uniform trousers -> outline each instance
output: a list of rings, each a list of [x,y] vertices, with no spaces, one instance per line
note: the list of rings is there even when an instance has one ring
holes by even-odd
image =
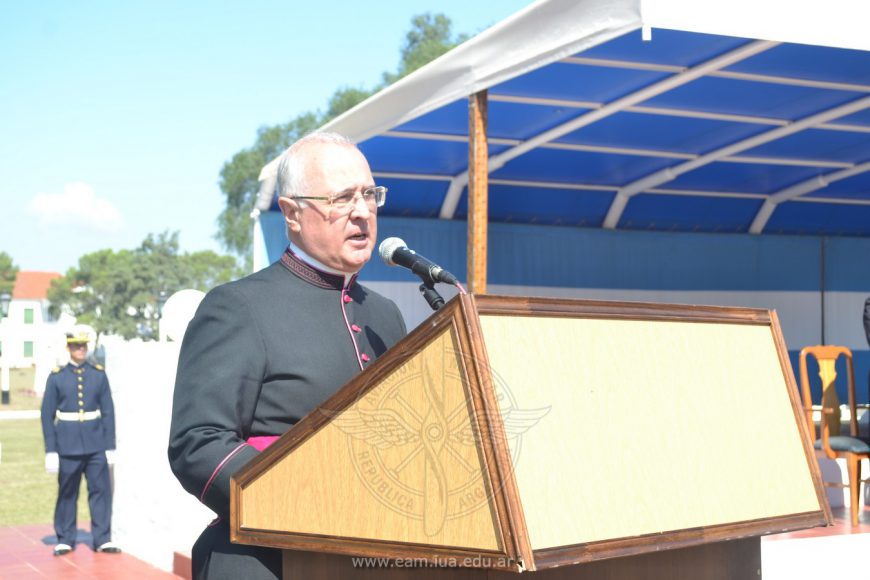
[[[89,508],[91,519],[91,530],[95,548],[109,541],[111,536],[112,496],[110,474],[105,452],[100,451],[95,453],[80,455],[60,455],[58,476],[59,488],[54,518],[54,527],[59,543],[75,546],[77,526],[77,504],[81,479],[83,473],[87,482]]]

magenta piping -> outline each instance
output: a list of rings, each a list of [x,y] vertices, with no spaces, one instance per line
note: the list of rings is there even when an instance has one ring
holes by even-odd
[[[355,337],[350,325],[345,308],[344,296],[348,289],[343,288],[341,294],[340,302],[343,316],[346,326],[351,338],[360,368],[362,371],[364,368],[363,362],[361,359],[360,353],[356,343]]]
[[[204,487],[199,499],[201,503],[204,503],[204,497],[214,480],[218,473],[224,466],[246,443],[242,443],[238,446],[226,456],[216,468]]]
[[[253,437],[249,437],[246,441],[247,444],[262,452],[264,450],[277,440],[279,439],[279,436],[255,436]]]

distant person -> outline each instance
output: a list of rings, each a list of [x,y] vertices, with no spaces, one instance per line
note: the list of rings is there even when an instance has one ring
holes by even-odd
[[[357,282],[358,273],[370,258],[377,236],[377,212],[385,200],[386,188],[375,184],[366,158],[350,140],[332,133],[314,133],[296,142],[283,154],[279,170],[279,201],[291,243],[279,260],[264,270],[212,290],[204,298],[187,329],[180,352],[174,397],[168,454],[171,468],[185,489],[220,516],[202,534],[191,551],[194,580],[271,580],[281,577],[281,550],[229,542],[230,476],[381,355],[406,334],[404,322],[396,304]]]
[[[870,297],[868,297],[865,302],[864,306],[863,321],[865,331],[866,339],[870,346]]]
[[[58,473],[59,487],[54,516],[54,526],[57,537],[53,555],[61,556],[73,550],[76,544],[77,522],[77,503],[82,474],[86,477],[94,549],[98,552],[118,553],[122,550],[111,541],[112,494],[109,469],[115,447],[115,421],[113,401],[108,380],[103,367],[87,362],[88,338],[87,333],[67,334],[70,364],[53,369],[47,381],[41,411],[41,417],[46,452],[45,463],[46,471]]]

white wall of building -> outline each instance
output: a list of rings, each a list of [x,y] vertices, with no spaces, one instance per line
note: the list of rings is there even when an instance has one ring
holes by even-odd
[[[65,345],[65,333],[74,325],[74,318],[62,316],[56,321],[49,319],[47,300],[27,299],[14,299],[10,302],[8,315],[0,321],[0,345],[2,345],[2,357],[0,361],[3,389],[8,388],[8,369],[35,367],[36,373],[33,389],[40,395],[44,390],[46,378],[53,367],[67,363],[68,357]],[[32,347],[30,356],[26,351],[26,343],[30,343]],[[31,318],[26,314],[30,310]]]
[[[199,534],[214,517],[212,512],[184,490],[171,473],[167,458],[167,448],[172,401],[179,346],[179,342],[127,342],[109,337],[104,342],[106,349],[106,368],[112,389],[116,412],[117,450],[114,471],[113,538],[128,553],[166,571],[172,571],[174,552],[188,553]]]

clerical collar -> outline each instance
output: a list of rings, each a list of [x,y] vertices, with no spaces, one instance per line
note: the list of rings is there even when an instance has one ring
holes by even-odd
[[[357,274],[347,274],[326,266],[311,257],[297,247],[290,244],[287,248],[281,258],[282,264],[299,277],[315,285],[320,287],[340,290],[351,285]]]
[[[292,252],[303,261],[317,269],[333,274],[344,277],[345,284],[347,284],[351,278],[359,272],[356,272],[349,274],[328,266],[313,258],[294,244],[290,243],[289,246]]]

